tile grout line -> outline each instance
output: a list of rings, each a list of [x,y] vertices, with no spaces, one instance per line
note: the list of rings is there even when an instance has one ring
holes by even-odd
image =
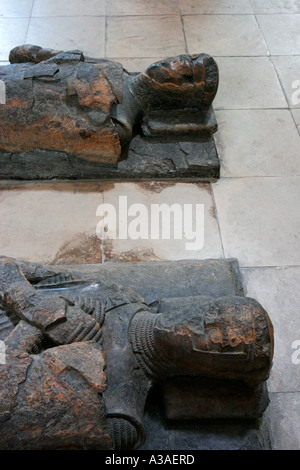
[[[222,179],[223,180],[242,179],[256,179],[258,178],[263,179],[261,178],[270,179],[279,179],[299,179],[300,175],[300,174],[298,175],[289,175],[285,176],[279,175],[247,175],[227,176],[222,176],[219,181]]]
[[[254,19],[257,25],[259,31],[260,31],[263,38],[264,43],[268,53],[267,57],[270,57],[271,55],[271,54],[268,43],[267,42],[265,35],[261,27],[257,18],[256,14],[253,12]],[[251,5],[252,7],[252,4]]]
[[[254,16],[256,14],[254,10],[253,3],[252,5],[252,0],[248,0],[250,6]]]
[[[256,17],[256,11],[255,13],[254,8],[252,0],[249,0],[249,3],[253,12],[253,13]]]
[[[300,138],[300,124],[297,124],[297,122],[293,112],[293,110],[296,110],[300,108],[291,108],[290,110],[291,116],[293,120],[297,131],[298,131],[299,135]]]
[[[224,59],[269,59],[272,57],[269,55],[218,55],[214,55],[215,60],[219,58]],[[157,53],[156,55],[142,56],[144,57],[138,56],[130,56],[126,57],[114,56],[110,56],[111,60],[130,59],[148,59],[157,58]],[[290,55],[280,56],[273,56],[276,57],[300,57],[300,54],[288,54]]]
[[[271,57],[271,61],[275,72],[281,88],[286,100],[288,105],[288,109],[290,113],[292,119],[295,125],[297,131],[299,132],[296,120],[292,111],[294,110],[292,109],[300,109],[298,108],[291,108],[291,106],[288,97],[287,92],[286,92],[281,79],[278,71],[277,70],[276,66],[273,61],[272,55]],[[279,57],[290,57],[285,55],[286,56],[276,56]]]
[[[265,43],[269,53],[269,58],[276,76],[278,81],[280,85],[280,87],[284,97],[287,104],[288,109],[290,110],[289,102],[280,78],[275,65],[272,58],[273,57],[270,50],[264,33],[262,28],[261,28],[256,14],[254,14],[256,21],[264,39]],[[286,56],[287,55],[283,56],[286,57]]]
[[[261,58],[265,58],[269,59],[271,57],[264,55],[248,55],[232,56],[228,55],[226,56],[214,55],[214,58]],[[121,59],[125,58],[130,59],[146,59],[151,58],[156,56],[132,56],[126,57],[116,56],[115,59]],[[272,57],[300,57],[300,54],[291,54],[287,56],[285,55],[272,55]]]
[[[239,264],[239,268],[242,269],[281,269],[296,268],[300,268],[300,264],[292,264],[290,265],[256,265],[250,266],[244,265],[246,266],[240,265]]]
[[[214,107],[214,111],[220,112],[221,111],[288,111],[290,110],[289,106],[285,106],[287,107],[274,107],[258,108],[260,107],[254,108],[250,107],[238,108],[227,108],[223,107],[217,108],[219,107]],[[292,108],[295,109],[300,109],[300,108]]]
[[[181,23],[183,34],[185,46],[185,53],[188,54],[189,52],[188,53],[188,48],[186,36],[183,17],[180,13],[180,16]]]
[[[300,13],[255,13],[253,9],[253,13],[214,13],[216,12],[210,13],[182,13],[182,16],[193,16],[191,17],[198,16],[250,16],[258,14],[258,15],[263,16],[282,15],[286,15],[291,16],[300,15]],[[170,15],[170,16],[174,16],[175,14],[174,15]],[[146,16],[148,15],[144,15],[142,16]],[[132,15],[127,15],[130,16]],[[161,15],[156,15],[159,16]]]
[[[255,18],[259,28],[260,29],[264,39],[267,48],[269,53],[269,57],[272,64],[272,66],[276,75],[282,91],[283,95],[285,98],[287,104],[287,108],[280,108],[283,109],[288,109],[295,125],[296,129],[297,132],[299,130],[298,129],[296,121],[292,112],[292,109],[289,102],[287,93],[286,93],[282,83],[282,81],[275,65],[273,60],[273,56],[270,51],[263,31],[259,24],[256,13],[254,13]],[[276,56],[279,57],[289,57],[289,55],[284,55],[282,56]],[[250,3],[253,9],[252,2],[251,0],[250,0]]]
[[[104,57],[107,58],[107,28],[108,24],[107,15],[105,15],[104,20],[104,30],[105,28],[104,35]]]
[[[25,44],[27,44],[27,38],[28,34],[31,21],[34,5],[34,1],[36,0],[33,0],[32,3],[30,13],[28,20],[27,31],[26,29],[25,40]]]
[[[101,238],[99,239],[100,241],[101,259],[101,264],[103,264],[105,263],[105,259],[104,242],[104,231],[102,231]],[[100,181],[99,186],[101,195],[101,199],[103,205],[104,203],[104,186]]]
[[[140,17],[144,18],[151,17],[172,17],[181,16],[185,17],[206,16],[250,16],[257,15],[254,13],[173,13],[165,14],[150,14],[152,15],[145,14],[133,15],[135,14],[125,15],[113,15],[99,14],[95,15],[91,14],[79,14],[81,15],[73,14],[54,15],[34,16],[30,16],[33,18],[37,18],[39,19],[44,18],[48,18],[77,17],[93,17],[93,18],[106,16],[109,18],[117,18]],[[260,16],[285,15],[290,16],[300,15],[300,13],[258,13],[259,17]],[[10,19],[25,18],[30,17],[25,15],[24,16],[2,16],[1,19]]]
[[[226,258],[225,254],[225,250],[224,246],[223,241],[220,224],[217,206],[212,183],[210,183],[211,195],[213,204],[213,208],[214,210],[217,223],[221,246],[223,258]]]

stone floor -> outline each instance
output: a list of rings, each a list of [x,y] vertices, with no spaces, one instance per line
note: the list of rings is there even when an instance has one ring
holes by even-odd
[[[270,429],[273,449],[300,450],[300,354],[296,354],[300,343],[300,148],[299,144],[300,116],[300,0],[72,0],[0,0],[0,61],[5,62],[12,47],[26,43],[67,50],[77,48],[94,57],[105,57],[122,62],[129,71],[141,71],[155,60],[182,53],[206,52],[214,56],[220,68],[220,87],[214,105],[219,126],[216,141],[221,162],[221,179],[216,183],[96,183],[0,183],[0,253],[22,259],[47,263],[85,263],[195,259],[237,257],[241,268],[246,294],[255,297],[269,312],[275,328],[275,350],[274,365],[268,384],[271,400],[266,416]],[[119,196],[127,196],[129,203],[141,203],[148,207],[155,203],[204,204],[204,246],[200,249],[187,251],[183,240],[111,240],[97,238],[96,229],[99,218],[96,213],[100,203],[117,204]]]

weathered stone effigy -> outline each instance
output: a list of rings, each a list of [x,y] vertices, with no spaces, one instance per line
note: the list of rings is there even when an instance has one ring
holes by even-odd
[[[273,334],[272,325],[267,313],[256,300],[239,295],[212,296],[163,300],[156,309],[130,287],[118,284],[97,267],[82,267],[86,272],[79,272],[77,267],[61,269],[18,262],[2,257],[0,268],[0,285],[2,313],[11,326],[5,339],[7,363],[0,365],[0,449],[138,449],[145,441],[143,421],[145,404],[150,388],[155,384],[163,383],[167,415],[172,419],[199,419],[199,407],[205,418],[260,416],[269,402],[262,392],[262,387],[269,375],[273,353]],[[205,278],[217,270],[222,279],[217,282],[217,293],[227,283],[224,265],[204,263],[199,270]],[[209,390],[213,404],[209,413],[205,397]],[[170,265],[160,267],[170,272]],[[213,405],[220,401],[222,409]],[[214,388],[217,380],[220,388]]]
[[[102,59],[87,58],[81,51],[55,51],[25,44],[12,50],[9,57],[11,65],[0,66],[0,78],[6,89],[6,102],[0,106],[0,179],[104,178],[109,177],[127,179],[154,177],[186,177],[217,178],[219,174],[219,162],[213,138],[217,125],[212,106],[218,87],[218,67],[213,58],[206,54],[182,55],[157,62],[148,67],[144,73],[128,73],[120,63]]]

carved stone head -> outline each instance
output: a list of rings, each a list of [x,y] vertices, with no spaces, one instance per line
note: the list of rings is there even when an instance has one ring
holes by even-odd
[[[138,75],[133,80],[132,87],[142,109],[146,113],[152,110],[161,109],[205,108],[210,106],[217,92],[218,86],[218,66],[212,57],[206,54],[198,55],[181,55],[154,63],[147,68],[145,72]]]

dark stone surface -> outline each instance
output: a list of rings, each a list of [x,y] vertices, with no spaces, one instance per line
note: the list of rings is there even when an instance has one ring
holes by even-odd
[[[169,142],[159,141],[159,139],[147,139],[137,135],[132,141],[129,148],[127,158],[118,164],[118,168],[115,177],[128,180],[141,179],[175,179],[184,179],[213,180],[219,178],[220,164],[214,140],[212,138],[205,142],[189,141]],[[111,176],[115,173],[111,171]]]
[[[75,155],[71,157],[65,152],[42,150],[34,150],[24,153],[11,153],[0,151],[0,179],[23,180],[81,179],[116,180],[137,181],[159,179],[175,179],[212,181],[218,179],[220,174],[220,164],[214,140],[203,142],[188,141],[184,142],[160,142],[154,139],[147,139],[138,135],[132,140],[124,160],[120,161],[115,168],[84,160]]]
[[[258,420],[209,420],[181,422],[166,419],[163,409],[159,404],[162,399],[161,393],[158,389],[154,389],[150,395],[145,409],[144,422],[146,434],[146,440],[140,450],[209,450],[270,450],[271,448],[268,431],[262,423]]]
[[[244,296],[236,260],[213,260],[146,263],[120,263],[74,266],[44,266],[1,258],[0,282],[3,294],[0,298],[6,313],[0,316],[3,324],[2,335],[12,332],[6,340],[9,365],[1,376],[1,407],[0,445],[4,448],[80,448],[84,446],[103,449],[111,446],[110,435],[115,449],[129,449],[140,446],[147,435],[142,449],[174,450],[209,449],[267,449],[268,433],[259,426],[259,419],[268,404],[268,396],[264,384],[269,372],[272,353],[272,329],[266,313],[257,302]],[[81,428],[75,427],[73,415],[83,420]],[[144,416],[144,406],[149,390],[155,385],[148,399]],[[93,430],[91,435],[85,431],[90,424]],[[100,402],[99,415],[94,412]],[[56,394],[62,397],[56,404]],[[68,419],[63,418],[67,409]]]
[[[66,287],[79,278],[86,281],[97,278],[101,280],[107,277],[113,281],[131,287],[144,298],[147,304],[152,306],[157,311],[160,301],[167,299],[189,297],[193,300],[194,296],[206,296],[216,298],[222,296],[243,295],[243,288],[241,282],[238,264],[236,260],[232,259],[216,260],[181,260],[183,261],[112,263],[106,263],[99,265],[84,265],[68,267],[65,282],[61,277],[51,276],[51,271],[57,269],[48,265],[49,274],[40,282],[35,284],[37,288],[49,289],[55,294],[55,283]],[[33,272],[37,272],[34,264],[20,263],[26,276],[31,276]],[[168,300],[171,306],[174,300]]]
[[[249,387],[243,381],[222,380],[203,377],[197,378],[192,378],[174,377],[165,382],[162,387],[162,391],[164,402],[165,414],[168,419],[173,420],[185,420],[222,419],[252,419],[261,418],[263,413],[269,404],[268,394],[265,386],[253,387]]]

